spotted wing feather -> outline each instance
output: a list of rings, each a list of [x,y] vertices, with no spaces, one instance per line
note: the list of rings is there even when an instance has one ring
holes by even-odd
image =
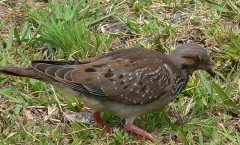
[[[112,100],[128,104],[145,104],[156,100],[164,94],[169,91],[170,86],[171,82],[171,75],[164,62],[164,56],[160,57],[161,53],[156,53],[156,51],[143,49],[132,49],[126,50],[115,51],[94,59],[82,60],[77,63],[71,61],[65,65],[59,62],[53,63],[48,63],[36,62],[32,65],[35,69],[47,75],[52,78],[56,81],[60,83],[64,84],[76,90],[86,93],[92,94],[98,97],[107,97]],[[146,55],[146,53],[151,53],[150,55]]]
[[[107,97],[111,99],[116,101],[121,102],[128,104],[143,104],[151,102],[157,99],[167,92],[171,81],[168,70],[164,66],[162,61],[157,59],[153,60],[148,60],[152,63],[156,64],[160,64],[155,67],[149,66],[149,62],[146,62],[146,60],[141,60],[135,61],[131,59],[122,58],[118,58],[112,62],[109,66],[103,68],[99,76],[100,83],[98,85],[107,95]]]

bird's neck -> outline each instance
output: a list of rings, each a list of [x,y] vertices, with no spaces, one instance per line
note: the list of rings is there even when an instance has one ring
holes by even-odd
[[[174,51],[170,53],[169,52],[168,57],[170,58],[169,61],[170,59],[175,66],[175,68],[176,66],[178,70],[181,70],[182,68],[182,63],[181,65],[182,60],[181,62],[181,57],[175,54]]]
[[[185,68],[183,63],[182,65],[183,60],[182,62],[182,57],[178,54],[174,53],[174,51],[170,53],[169,52],[168,56],[172,62],[173,65],[174,63],[174,67],[175,66],[177,70],[179,70],[180,73],[181,71],[184,76],[186,75],[187,76],[191,75],[186,67]]]

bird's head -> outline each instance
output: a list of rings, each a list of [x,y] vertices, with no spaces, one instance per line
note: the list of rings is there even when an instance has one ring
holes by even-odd
[[[216,74],[215,73],[212,69],[210,64],[210,60],[208,54],[206,50],[200,46],[192,43],[186,43],[188,44],[183,44],[177,47],[170,55],[175,62],[175,63],[179,64],[180,69],[181,69],[185,71],[190,75],[195,71],[198,70],[203,70],[207,71],[213,78]]]

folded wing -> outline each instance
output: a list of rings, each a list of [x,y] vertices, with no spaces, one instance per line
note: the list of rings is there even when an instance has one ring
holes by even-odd
[[[69,63],[59,62],[34,61],[31,66],[36,70],[48,76],[54,80],[58,82],[66,85],[75,90],[101,97],[107,97],[112,100],[128,104],[145,104],[156,100],[168,91],[170,87],[171,81],[171,75],[165,64],[159,58],[157,55],[151,55],[150,54],[151,58],[141,59],[145,57],[139,55],[146,55],[146,53],[156,53],[156,51],[143,49],[133,49],[129,51],[122,50],[109,53],[103,56],[92,59],[77,61],[69,61]],[[136,55],[129,55],[129,53],[133,53]],[[159,64],[157,65],[148,65],[150,64]]]

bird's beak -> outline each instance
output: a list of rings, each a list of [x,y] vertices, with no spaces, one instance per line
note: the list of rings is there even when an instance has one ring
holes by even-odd
[[[216,75],[216,73],[209,67],[206,69],[204,70],[206,71],[214,78]]]

